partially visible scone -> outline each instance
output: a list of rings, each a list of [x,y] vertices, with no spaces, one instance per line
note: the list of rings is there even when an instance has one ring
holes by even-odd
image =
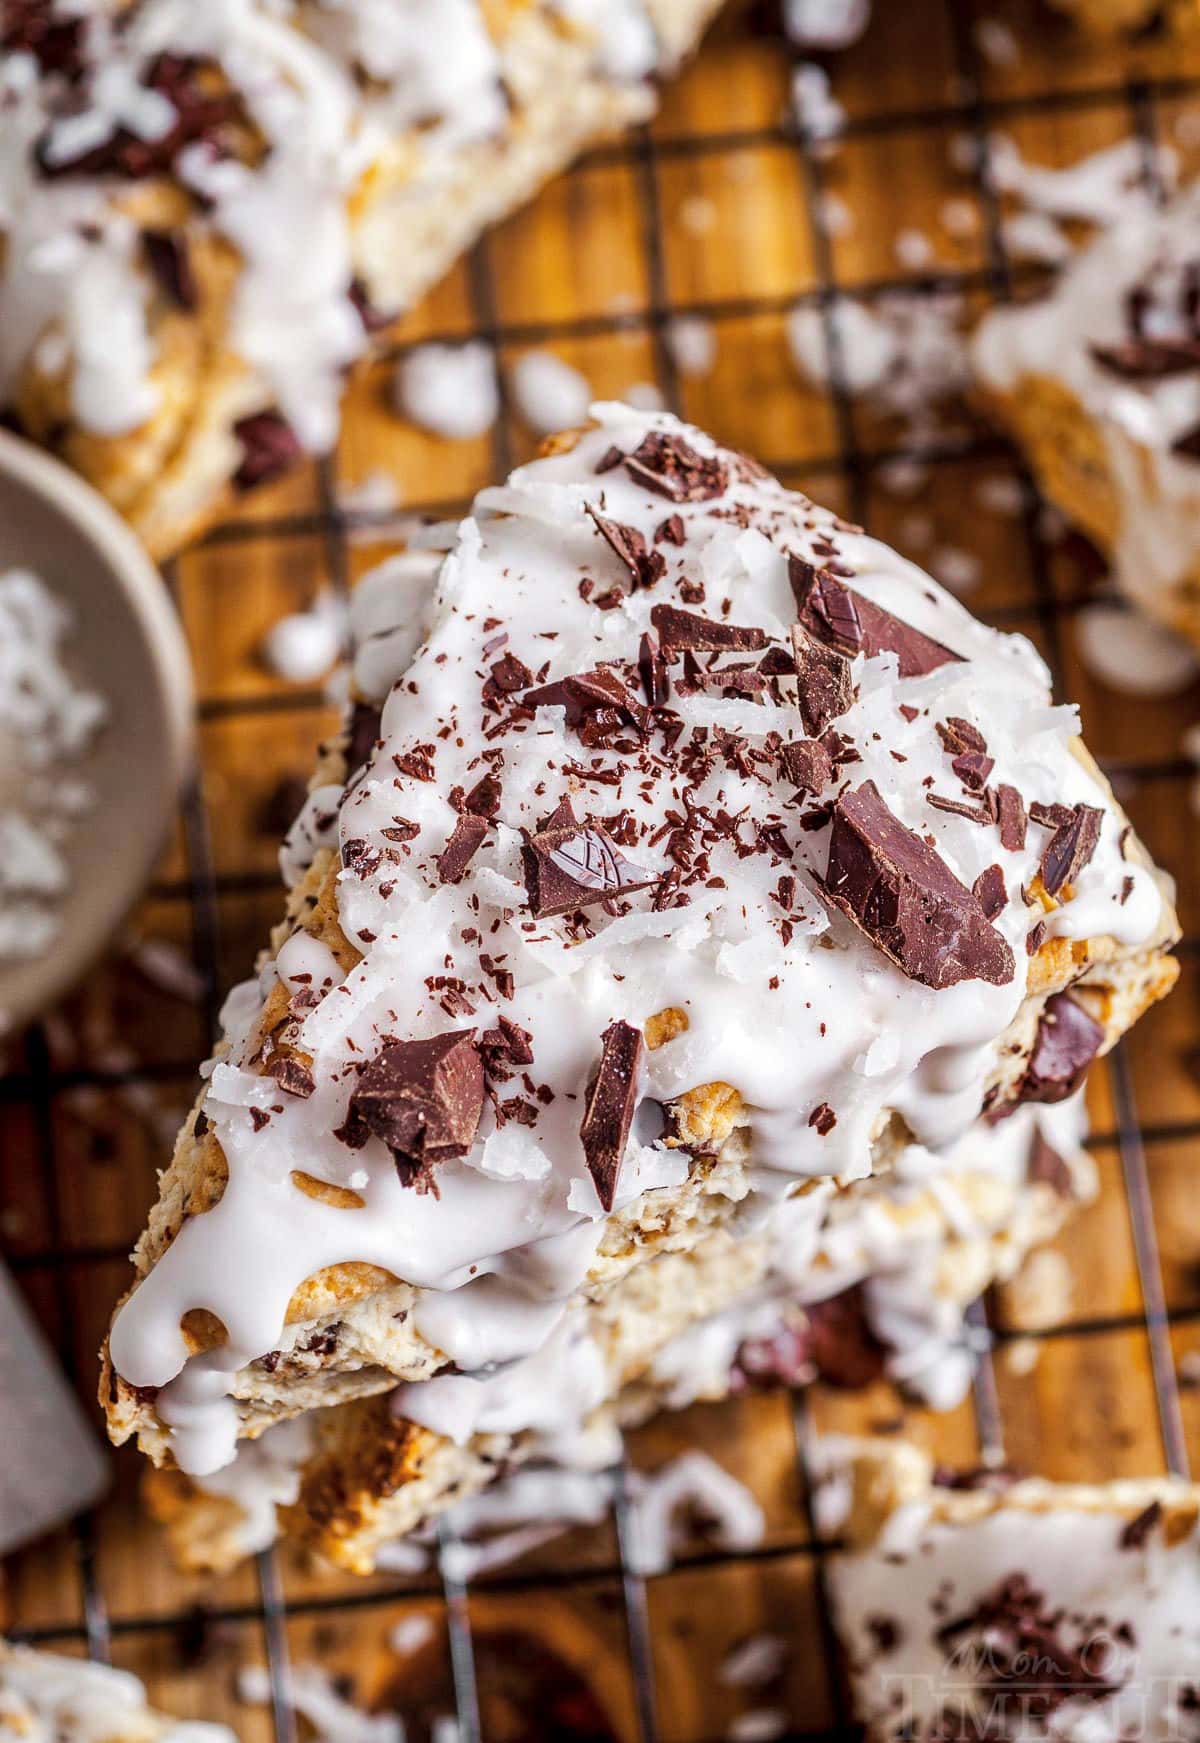
[[[133,1674],[82,1659],[42,1652],[0,1641],[0,1739],[20,1740],[24,1743],[236,1743],[232,1731],[222,1724],[177,1721],[150,1708],[143,1685]]]

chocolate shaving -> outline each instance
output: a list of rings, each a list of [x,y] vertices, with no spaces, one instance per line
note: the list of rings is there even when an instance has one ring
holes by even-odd
[[[1018,1099],[1023,1102],[1055,1103],[1066,1099],[1077,1089],[1104,1042],[1105,1030],[1079,1003],[1064,992],[1052,995],[1046,1002],[1041,1015],[1031,1056],[1018,1091]]]
[[[1139,1549],[1144,1547],[1153,1530],[1157,1527],[1163,1517],[1163,1508],[1160,1500],[1154,1499],[1139,1514],[1126,1523],[1120,1534],[1119,1544],[1122,1549]]]
[[[860,652],[871,658],[889,650],[897,655],[901,679],[923,675],[962,657],[847,586],[827,569],[819,569],[792,554],[789,558],[789,576],[801,623],[818,639],[851,657]]]
[[[571,822],[563,826],[549,826],[529,836],[521,850],[530,909],[536,919],[560,915],[620,896],[655,887],[660,881],[660,874],[647,872],[625,859],[603,826],[590,822],[579,824]]]
[[[268,410],[239,419],[234,425],[234,434],[242,447],[242,458],[233,480],[235,487],[242,490],[249,489],[282,475],[301,459],[303,451],[298,437],[279,412]]]
[[[1046,892],[1055,896],[1065,885],[1072,884],[1091,859],[1099,842],[1104,813],[1100,808],[1077,803],[1066,821],[1059,824],[1044,851],[1041,862],[1041,875]]]
[[[638,1078],[644,1043],[641,1031],[623,1020],[613,1022],[602,1034],[602,1053],[597,1072],[589,1086],[580,1133],[588,1168],[605,1212],[612,1211],[618,1178],[637,1102]]]
[[[669,672],[657,637],[649,631],[642,634],[639,645],[638,664],[639,674],[648,703],[653,706],[662,706],[669,700],[671,689]]]
[[[825,898],[851,919],[906,975],[938,991],[972,978],[1003,986],[1012,980],[1016,968],[1012,952],[1004,937],[989,923],[979,899],[957,879],[935,850],[893,816],[872,780],[841,795],[835,804],[826,877],[819,883]]]
[[[198,292],[186,238],[180,230],[166,230],[146,228],[141,231],[140,241],[147,265],[164,295],[182,311],[193,311],[198,305]]]
[[[818,640],[803,624],[797,623],[791,629],[797,684],[797,704],[806,733],[813,738],[819,738],[833,720],[838,718],[852,706],[855,694],[850,661],[838,650]]]
[[[1011,785],[1001,784],[997,789],[1000,841],[1005,851],[1018,852],[1024,850],[1027,834],[1027,816],[1024,802],[1018,790]]]
[[[460,881],[485,837],[488,825],[484,818],[466,812],[458,817],[446,846],[436,862],[440,884],[455,884]]]
[[[589,505],[586,510],[599,532],[628,570],[635,587],[650,588],[666,573],[666,561],[660,552],[649,547],[643,534],[635,527],[607,519]]]
[[[674,502],[694,502],[713,499],[724,495],[728,486],[728,470],[719,457],[703,457],[680,437],[652,430],[632,454],[625,457],[624,464],[631,477],[649,490]]]
[[[668,658],[676,650],[707,651],[750,651],[764,648],[768,641],[762,628],[718,622],[668,604],[659,604],[651,610],[651,621],[660,636]]]
[[[473,1144],[484,1104],[484,1078],[481,1054],[474,1040],[474,1030],[455,1030],[424,1040],[387,1042],[377,1057],[365,1066],[350,1100],[348,1119],[340,1134],[353,1147],[360,1147],[369,1134],[380,1139],[391,1151],[401,1183],[422,1192],[438,1192],[432,1171],[440,1163],[467,1155]]]

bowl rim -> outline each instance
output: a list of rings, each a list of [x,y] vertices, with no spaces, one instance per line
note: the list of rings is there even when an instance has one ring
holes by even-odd
[[[158,790],[146,796],[160,809],[159,828],[146,831],[145,846],[135,863],[137,872],[119,905],[114,902],[99,912],[76,948],[66,953],[52,949],[43,959],[35,998],[9,1005],[0,996],[0,1024],[5,1034],[16,1035],[59,1000],[83,977],[144,891],[162,851],[175,805],[195,762],[195,694],[191,660],[184,632],[161,572],[127,523],[100,493],[64,463],[26,439],[0,427],[0,474],[35,496],[75,528],[97,552],[102,565],[127,602],[142,631],[162,704],[164,734],[160,748],[164,777]]]

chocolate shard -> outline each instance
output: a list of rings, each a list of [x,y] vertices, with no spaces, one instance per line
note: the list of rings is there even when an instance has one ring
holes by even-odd
[[[391,1151],[402,1184],[438,1193],[432,1170],[440,1163],[467,1155],[473,1145],[484,1103],[484,1075],[481,1055],[472,1029],[447,1032],[424,1040],[389,1042],[364,1068],[351,1098],[346,1130],[350,1143],[363,1142],[366,1134],[379,1138]]]
[[[1027,815],[1024,800],[1017,789],[1007,784],[1000,784],[997,790],[1001,846],[1007,851],[1023,851],[1027,833]]]
[[[1140,1513],[1126,1523],[1120,1534],[1119,1544],[1122,1549],[1139,1549],[1144,1547],[1151,1534],[1161,1521],[1163,1514],[1163,1508],[1160,1500],[1154,1499]]]
[[[740,626],[708,619],[701,615],[667,604],[659,604],[651,610],[651,621],[660,636],[669,659],[674,651],[749,651],[765,648],[767,641],[766,632],[755,626]]]
[[[674,502],[693,502],[715,499],[725,494],[728,486],[728,470],[720,458],[702,456],[680,437],[652,430],[635,451],[624,458],[625,468],[632,478],[649,490]]]
[[[1187,429],[1171,443],[1171,452],[1187,459],[1200,460],[1200,421]]]
[[[535,918],[552,917],[627,894],[655,887],[661,880],[659,874],[647,872],[625,859],[605,829],[596,823],[569,823],[562,826],[549,826],[529,836],[521,850],[530,909]]]
[[[833,759],[824,745],[811,738],[785,743],[778,752],[781,775],[805,795],[814,795],[820,792],[833,777],[834,767]]]
[[[657,637],[649,631],[642,634],[639,645],[638,664],[639,673],[648,704],[661,707],[669,700],[671,691],[669,671]]]
[[[856,695],[850,660],[835,648],[819,640],[800,622],[791,628],[797,687],[797,704],[806,733],[812,738],[819,738],[832,721],[840,717],[852,706]]]
[[[827,873],[820,885],[825,898],[845,914],[908,976],[938,991],[972,978],[1003,986],[1013,979],[1015,960],[1006,939],[989,923],[978,897],[963,885],[933,848],[893,816],[872,780],[839,796],[834,808]]]
[[[480,817],[492,819],[498,815],[501,799],[501,784],[494,772],[488,772],[464,795],[460,808],[465,812]]]
[[[147,265],[163,294],[182,311],[194,311],[198,303],[198,291],[186,238],[181,231],[146,228],[141,231],[140,241]]]
[[[351,711],[344,752],[346,767],[346,780],[347,786],[366,764],[379,739],[381,728],[381,709],[375,704],[356,701]]]
[[[859,1390],[880,1378],[884,1372],[885,1350],[870,1326],[861,1289],[852,1288],[840,1294],[805,1306],[807,1354],[822,1381],[839,1389]]]
[[[789,577],[801,623],[817,638],[851,657],[860,652],[870,658],[888,650],[897,655],[901,678],[921,676],[962,657],[849,587],[831,573],[793,555],[789,557]]]
[[[638,1078],[644,1047],[642,1031],[620,1019],[603,1031],[601,1061],[588,1090],[580,1133],[587,1165],[605,1212],[613,1209],[616,1187],[638,1098]]]
[[[1091,345],[1089,349],[1092,357],[1099,367],[1121,379],[1144,382],[1161,380],[1200,368],[1200,339],[1185,336],[1177,339],[1153,339],[1145,337],[1134,337],[1114,345]]]
[[[1055,896],[1065,886],[1073,883],[1092,858],[1099,841],[1104,814],[1100,808],[1077,803],[1066,820],[1058,825],[1046,846],[1041,860],[1041,875],[1046,892]]]
[[[1018,1092],[1018,1100],[1052,1103],[1066,1099],[1077,1089],[1104,1042],[1105,1030],[1079,1003],[1064,992],[1056,994],[1047,999],[1040,1018],[1033,1050]]]
[[[1002,871],[999,865],[992,864],[979,874],[972,886],[972,892],[979,901],[987,920],[992,921],[1003,911],[1007,904],[1007,893]]]
[[[525,707],[560,706],[565,708],[567,725],[590,747],[610,744],[623,728],[631,728],[643,737],[649,721],[649,712],[610,669],[598,667],[590,671],[569,675],[526,692],[520,699]]]
[[[526,688],[533,683],[533,674],[527,665],[511,652],[506,652],[490,666],[490,681],[501,694],[510,695]]]
[[[532,1064],[534,1056],[531,1033],[506,1016],[500,1015],[497,1020],[497,1027],[484,1033],[480,1039],[480,1046],[490,1067],[498,1056],[512,1066],[522,1066]]]
[[[486,819],[468,812],[458,816],[446,845],[436,863],[440,884],[456,884],[462,879],[472,859],[485,838],[488,825]]]
[[[270,1069],[270,1074],[279,1087],[287,1093],[300,1099],[307,1099],[314,1093],[315,1085],[312,1069],[297,1057],[288,1056],[274,1062]]]
[[[651,548],[642,533],[635,527],[608,519],[589,505],[586,510],[599,532],[628,570],[635,587],[651,588],[666,572],[666,562],[661,552]]]
[[[242,447],[242,458],[233,480],[236,489],[248,489],[280,476],[300,460],[303,452],[298,437],[279,412],[268,410],[242,418],[234,424],[234,434]]]

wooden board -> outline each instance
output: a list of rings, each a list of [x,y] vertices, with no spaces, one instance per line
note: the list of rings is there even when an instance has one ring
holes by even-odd
[[[786,312],[833,289],[924,292],[922,275],[899,264],[896,239],[914,228],[928,239],[937,268],[982,307],[1002,283],[993,215],[979,183],[952,166],[954,141],[1003,128],[1036,160],[1061,163],[1134,130],[1175,142],[1187,167],[1200,169],[1200,44],[1095,45],[1027,0],[881,0],[867,40],[829,63],[849,127],[838,151],[816,156],[782,125],[792,67],[785,47],[736,16],[722,24],[647,136],[599,151],[493,236],[402,324],[386,355],[353,380],[337,454],[246,500],[239,514],[168,572],[197,661],[202,776],[129,937],[170,942],[195,969],[195,983],[146,973],[125,948],[53,1019],[12,1049],[0,1092],[0,1240],[89,1397],[97,1347],[175,1123],[187,1104],[224,989],[246,973],[280,906],[274,854],[288,807],[334,714],[319,692],[273,678],[256,657],[264,629],[326,584],[341,589],[396,545],[400,531],[338,508],[376,474],[392,480],[404,511],[450,512],[535,445],[508,407],[490,438],[448,443],[421,435],[393,413],[395,359],[414,341],[482,334],[496,343],[502,371],[530,346],[545,346],[582,369],[603,396],[653,381],[688,415],[922,559],[947,546],[970,549],[984,564],[973,603],[986,617],[1029,634],[1050,657],[1153,851],[1180,877],[1188,939],[1181,987],[1096,1076],[1091,1099],[1104,1195],[1057,1244],[1076,1286],[1065,1324],[1030,1328],[1012,1299],[989,1304],[998,1346],[979,1402],[937,1419],[880,1388],[865,1396],[762,1396],[659,1421],[630,1438],[630,1462],[645,1470],[697,1443],[749,1483],[768,1513],[767,1540],[752,1556],[726,1556],[699,1545],[675,1570],[646,1582],[623,1577],[614,1526],[577,1532],[457,1595],[436,1578],[357,1580],[313,1573],[286,1554],[217,1582],[177,1576],[136,1506],[137,1455],[117,1458],[114,1497],[92,1518],[8,1563],[0,1623],[65,1650],[104,1653],[146,1677],[155,1697],[186,1716],[233,1719],[250,1743],[293,1732],[234,1701],[239,1664],[316,1660],[347,1680],[357,1699],[404,1711],[415,1743],[459,1703],[462,1738],[476,1736],[468,1694],[472,1667],[486,1743],[571,1735],[693,1743],[722,1737],[749,1706],[777,1708],[795,1732],[819,1731],[845,1719],[837,1679],[827,1664],[819,1578],[798,1470],[798,1432],[900,1424],[948,1458],[972,1458],[985,1441],[1057,1477],[1100,1478],[1200,1460],[1200,1228],[1193,1175],[1200,1158],[1200,887],[1180,730],[1200,713],[1200,693],[1134,706],[1091,680],[1073,652],[1073,616],[1097,569],[1078,541],[1042,544],[1035,511],[1014,517],[989,508],[997,479],[1023,480],[1014,456],[964,408],[911,498],[886,488],[901,431],[840,394],[804,387],[787,359]],[[763,1630],[787,1636],[791,1658],[778,1684],[758,1693],[728,1687],[719,1670],[729,1648]],[[704,313],[716,330],[717,363],[704,378],[680,378],[665,339],[678,311]],[[974,23],[1004,13],[1020,50],[1010,65],[980,57]],[[428,1642],[403,1660],[387,1644],[397,1621],[419,1613],[431,1619]],[[814,222],[826,193],[839,196],[853,223],[832,238]],[[942,223],[946,200],[960,202],[953,233]]]

